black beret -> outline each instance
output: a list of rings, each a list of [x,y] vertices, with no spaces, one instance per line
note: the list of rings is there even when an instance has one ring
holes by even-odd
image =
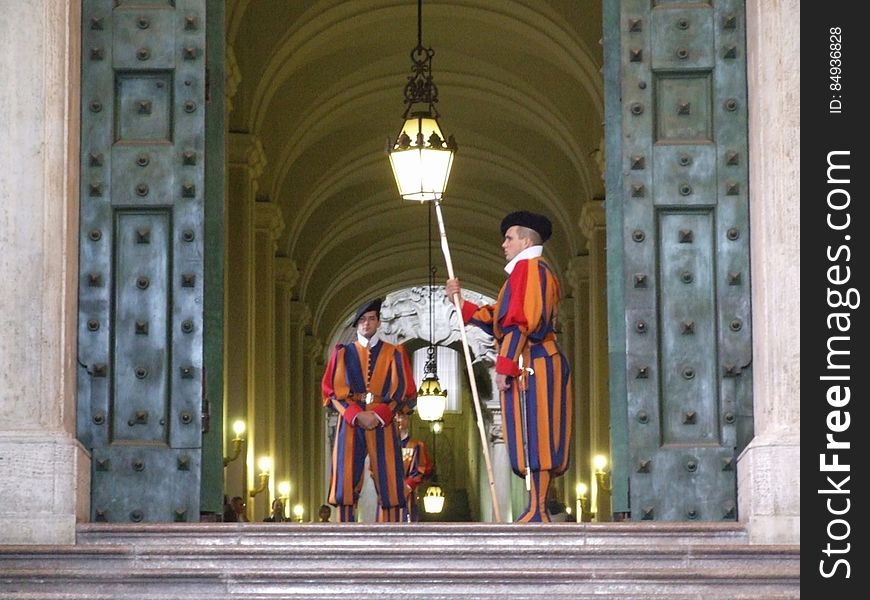
[[[552,233],[552,225],[549,219],[545,215],[524,211],[517,211],[509,214],[501,221],[501,232],[503,237],[511,226],[522,226],[534,230],[540,235],[542,242],[548,241]]]
[[[356,311],[353,320],[349,323],[349,327],[354,327],[365,312],[374,311],[378,313],[378,317],[380,318],[380,311],[382,303],[382,298],[374,298],[376,299],[369,300],[360,305]]]

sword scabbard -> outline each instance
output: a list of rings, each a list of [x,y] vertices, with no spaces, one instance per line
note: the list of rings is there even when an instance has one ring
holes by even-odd
[[[525,486],[527,491],[531,491],[531,475],[529,449],[528,418],[527,389],[528,389],[527,380],[528,375],[533,373],[533,370],[524,366],[524,358],[522,353],[519,358],[518,364],[520,371],[518,378],[517,385],[519,397],[519,402],[522,440],[525,465]]]

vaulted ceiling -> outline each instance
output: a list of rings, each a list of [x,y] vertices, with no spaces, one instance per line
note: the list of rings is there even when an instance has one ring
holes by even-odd
[[[385,151],[386,140],[395,136],[402,124],[404,83],[411,70],[410,52],[417,44],[417,1],[409,0],[231,0],[227,2],[227,39],[231,73],[229,131],[253,134],[261,141],[267,162],[259,181],[259,193],[281,208],[285,225],[276,254],[292,259],[301,273],[293,295],[311,309],[313,333],[327,341],[362,299],[428,281],[428,206],[400,200]],[[600,0],[423,0],[423,44],[435,51],[433,65],[442,130],[455,136],[459,149],[442,207],[455,271],[465,286],[494,297],[504,278],[499,223],[507,212],[522,209],[548,214],[555,228],[545,253],[559,272],[565,272],[572,257],[587,253],[579,223],[583,202],[603,197],[604,187],[599,166],[603,143],[603,98]],[[439,285],[447,276],[435,227],[432,245]]]

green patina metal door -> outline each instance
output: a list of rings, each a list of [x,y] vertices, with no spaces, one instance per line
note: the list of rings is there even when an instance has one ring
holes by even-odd
[[[91,520],[115,522],[199,521],[204,394],[204,149],[206,82],[205,59],[205,0],[84,0],[83,5],[82,46],[82,107],[80,243],[78,437],[92,453]]]
[[[606,4],[606,56],[609,260],[611,264],[610,303],[614,349],[613,371],[613,439],[616,475],[624,487],[615,486],[614,511],[627,510],[633,520],[736,520],[736,457],[751,435],[751,348],[749,263],[745,11],[742,0],[685,3],[660,0],[621,0]]]

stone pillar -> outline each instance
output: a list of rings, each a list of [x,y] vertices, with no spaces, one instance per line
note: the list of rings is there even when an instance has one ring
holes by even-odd
[[[595,199],[584,204],[581,213],[580,226],[588,241],[589,288],[588,307],[589,339],[589,411],[589,461],[597,454],[603,454],[610,458],[610,402],[608,380],[607,306],[606,237],[604,201]],[[596,521],[611,521],[610,497],[605,496],[600,503],[601,494],[594,479],[590,483],[592,510],[596,512]]]
[[[576,483],[582,482],[589,486],[591,482],[591,453],[590,438],[591,434],[590,393],[590,318],[589,256],[578,256],[571,259],[564,279],[571,290],[571,296],[563,301],[562,306],[570,304],[574,317],[571,322],[572,327],[570,339],[571,343],[572,390],[574,406],[572,450],[572,467],[567,475],[571,475],[570,487],[566,491],[574,502],[576,498]]]
[[[252,377],[253,389],[252,404],[254,418],[248,440],[257,461],[262,456],[270,456],[274,462],[268,489],[249,501],[249,511],[258,522],[269,514],[271,500],[275,497],[277,456],[276,452],[275,345],[275,288],[276,284],[275,263],[276,243],[285,228],[280,208],[268,201],[257,201],[254,205],[254,272],[253,276],[254,292],[252,296],[254,313]]]
[[[311,401],[318,403],[317,399],[305,399],[305,350],[304,345],[305,331],[311,319],[311,314],[307,305],[299,301],[290,301],[290,345],[289,364],[285,366],[289,371],[289,429],[283,434],[289,436],[289,463],[291,467],[290,480],[293,487],[291,491],[291,505],[303,501],[304,477],[307,472],[307,458],[304,453],[305,447],[304,442],[306,424],[304,420],[305,409],[304,402]]]
[[[511,479],[513,475],[503,430],[503,417],[499,400],[496,398],[485,403],[487,413],[489,417],[489,448],[496,494],[496,498],[502,522],[512,522],[513,518],[511,502]],[[484,473],[483,482],[484,488],[481,492],[481,521],[494,522],[494,513],[487,473]],[[493,379],[491,383],[493,390],[497,390],[494,379],[494,369],[492,369]],[[486,469],[482,456],[480,461],[482,468]]]
[[[226,219],[231,226],[226,227],[225,274],[224,291],[225,297],[224,374],[225,382],[224,423],[231,423],[238,419],[244,419],[248,427],[246,439],[251,440],[256,433],[253,428],[254,292],[254,229],[255,225],[254,206],[258,185],[257,180],[264,170],[266,159],[262,146],[256,136],[231,132],[227,137],[228,177]],[[250,442],[245,445],[245,454],[240,464],[232,463],[225,471],[225,488],[229,496],[239,495],[246,497],[252,482],[256,485],[256,466],[254,462],[254,445]],[[233,436],[228,431],[224,438],[228,440]]]
[[[572,399],[574,395],[573,389],[576,372],[574,365],[574,350],[575,300],[570,294],[568,286],[564,285],[563,277],[563,292],[568,291],[568,295],[563,297],[559,305],[556,329],[559,345],[564,353],[572,375]],[[552,480],[551,493],[556,500],[570,502],[573,492],[568,491],[574,489],[576,479],[574,471],[577,466],[577,462],[574,456],[575,448],[574,442],[576,434],[574,422],[576,418],[576,407],[571,425],[569,469],[563,475]]]
[[[276,483],[289,480],[294,487],[299,484],[293,480],[292,456],[290,450],[290,425],[293,417],[291,409],[291,326],[290,307],[293,291],[299,277],[299,272],[295,262],[286,257],[276,257],[275,262],[276,289],[275,298],[275,338],[274,342],[275,412],[275,467],[274,471]],[[291,498],[296,492],[291,489]]]
[[[748,525],[751,542],[800,544],[800,329],[800,203],[794,200],[800,197],[800,98],[800,28],[798,0],[775,2],[751,0],[747,4],[747,36],[750,180],[750,214],[752,287],[754,438],[738,459],[738,496],[740,521]]]
[[[3,333],[0,337],[0,482],[2,492],[0,544],[75,544],[75,522],[88,520],[90,497],[90,458],[76,439],[76,385],[78,260],[78,216],[80,3],[37,0],[22,2],[0,1],[0,68],[3,84],[0,88],[0,173],[0,248],[4,249],[0,269],[0,317]]]
[[[308,426],[316,430],[315,443],[317,447],[314,454],[316,462],[311,463],[314,467],[313,475],[314,495],[318,505],[313,508],[318,509],[320,504],[326,503],[328,498],[328,486],[322,483],[328,480],[330,472],[331,448],[327,433],[328,429],[323,426],[325,412],[321,401],[322,395],[321,386],[322,376],[326,366],[325,345],[318,339],[320,352],[312,358],[313,371],[315,375],[313,383],[316,387],[313,399],[314,403],[313,415],[308,422]]]
[[[322,414],[321,391],[321,384],[325,362],[322,357],[323,353],[323,344],[314,335],[304,335],[305,366],[305,386],[301,416],[305,433],[303,452],[305,459],[303,472],[304,488],[299,500],[305,507],[305,516],[308,521],[316,518],[319,506],[326,501],[326,492],[320,484],[321,478],[320,466],[322,462],[322,430],[319,426]]]

